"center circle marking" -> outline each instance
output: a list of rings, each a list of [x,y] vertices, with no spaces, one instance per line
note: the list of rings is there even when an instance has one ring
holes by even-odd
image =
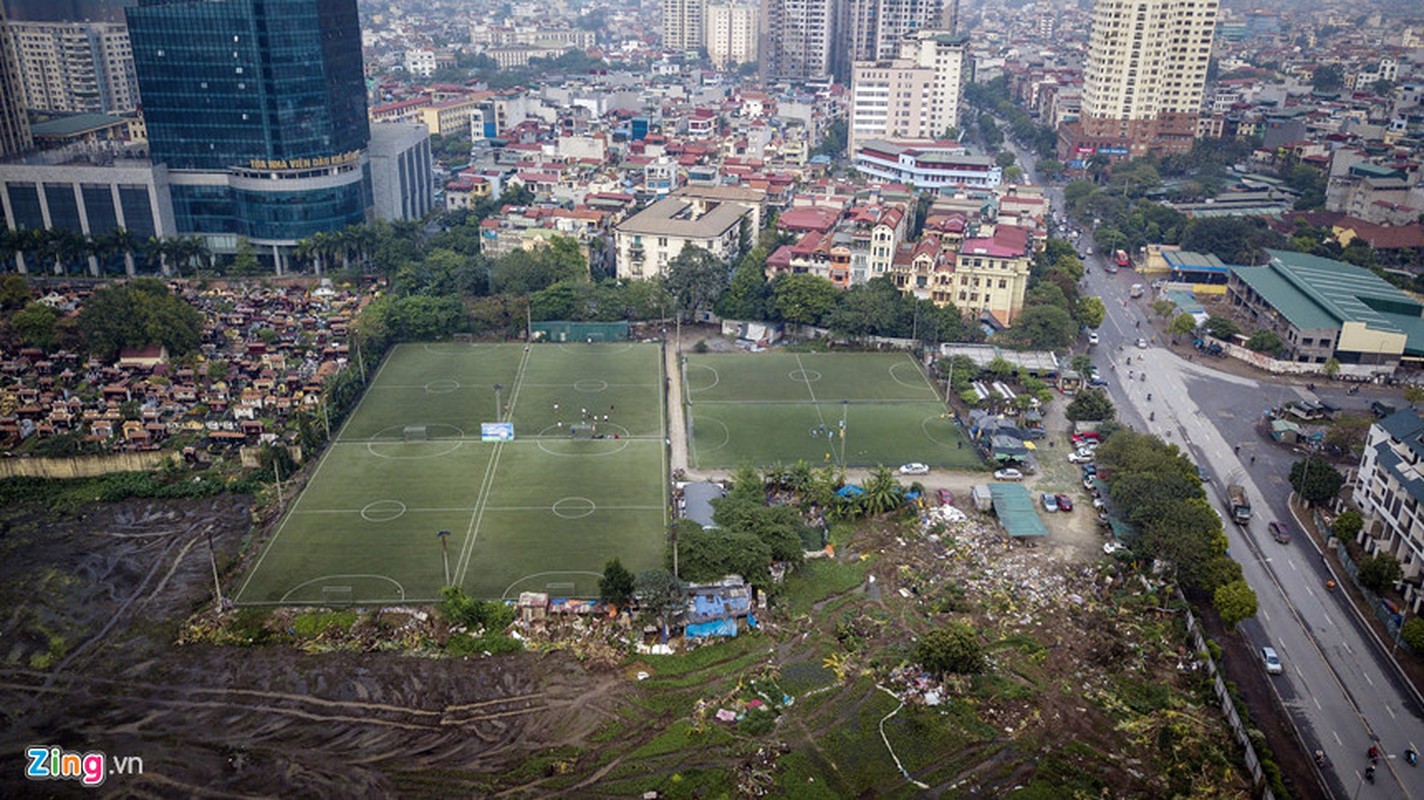
[[[591,499],[574,496],[562,498],[554,503],[550,510],[557,516],[564,519],[577,519],[591,515],[596,509],[596,504]]]
[[[407,509],[406,505],[401,501],[386,499],[388,500],[378,500],[368,504],[361,510],[360,515],[365,521],[378,523],[391,521],[403,515]]]
[[[574,390],[582,392],[600,392],[609,389],[607,381],[596,379],[578,380],[574,385]]]
[[[788,375],[793,381],[802,382],[815,382],[821,380],[822,375],[819,371],[807,369],[798,369],[790,372]]]
[[[458,381],[451,379],[439,379],[427,383],[424,387],[425,391],[430,394],[443,394],[456,391],[462,387]]]

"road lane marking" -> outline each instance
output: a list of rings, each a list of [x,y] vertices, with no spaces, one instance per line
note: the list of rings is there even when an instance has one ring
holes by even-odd
[[[1352,650],[1347,642],[1342,641],[1341,644],[1344,650],[1352,655],[1354,654]]]
[[[1343,742],[1340,737],[1336,731],[1332,730],[1331,733],[1338,745],[1343,746]]]
[[[1392,718],[1397,718],[1397,716],[1393,710],[1392,707],[1387,704],[1386,703],[1385,708]]]
[[[1374,686],[1372,679],[1369,677],[1368,673],[1362,672],[1362,677],[1372,686]]]

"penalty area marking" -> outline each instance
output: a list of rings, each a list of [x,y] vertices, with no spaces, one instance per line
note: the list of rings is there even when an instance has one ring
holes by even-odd
[[[501,595],[501,599],[507,599],[514,588],[524,582],[546,576],[571,576],[575,575],[592,576],[596,578],[602,578],[602,573],[586,571],[547,571],[529,574],[522,577],[511,583]]]
[[[720,383],[720,374],[717,369],[711,366],[703,364],[697,364],[688,362],[686,365],[685,373],[687,386],[689,393],[709,391]],[[711,372],[713,376],[712,383],[704,387],[693,387],[690,373],[693,368],[707,370]]]
[[[553,514],[563,519],[576,519],[586,517],[594,513],[597,507],[596,503],[591,499],[577,496],[571,496],[558,499],[550,508]],[[573,506],[573,511],[562,511],[560,506]]]
[[[391,499],[372,501],[361,509],[360,516],[366,521],[376,523],[388,522],[398,518],[406,513],[407,507],[403,502]]]
[[[935,416],[927,416],[922,422],[922,431],[926,438],[934,445],[947,446],[955,442],[946,442],[939,439],[931,432],[930,425],[935,422],[943,420],[943,417]]]
[[[398,593],[398,600],[404,601],[406,596],[405,590],[402,584],[389,576],[377,574],[336,574],[320,576],[299,584],[284,594],[279,602],[284,603],[288,601],[293,594],[312,584],[340,579],[371,579],[385,581],[395,586]]]
[[[697,450],[701,453],[711,452],[722,448],[726,446],[730,443],[730,431],[728,426],[722,421],[717,418],[693,416],[693,436],[695,440],[698,426],[705,422],[708,423],[715,423],[722,428],[723,436],[722,441],[714,446],[698,446]]]

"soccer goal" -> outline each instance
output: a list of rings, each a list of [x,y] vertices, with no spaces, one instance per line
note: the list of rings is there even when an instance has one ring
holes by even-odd
[[[594,438],[596,431],[595,426],[585,423],[577,423],[570,426],[570,437],[576,439],[590,439]]]
[[[414,426],[404,426],[404,441],[409,442],[423,442],[429,439],[426,425],[416,425]]]
[[[322,589],[322,600],[324,605],[331,606],[351,606],[354,601],[352,586],[324,585]]]

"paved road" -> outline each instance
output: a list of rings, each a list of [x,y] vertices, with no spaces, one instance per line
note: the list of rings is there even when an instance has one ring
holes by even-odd
[[[1161,346],[1135,347],[1135,339],[1149,329],[1150,294],[1137,301],[1128,299],[1128,286],[1143,279],[1129,270],[1109,276],[1101,255],[1088,259],[1093,270],[1085,279],[1088,292],[1101,296],[1108,312],[1093,355],[1125,422],[1183,445],[1212,474],[1210,497],[1220,512],[1227,514],[1222,499],[1227,482],[1245,485],[1256,512],[1248,526],[1226,525],[1230,549],[1259,598],[1259,615],[1243,625],[1244,634],[1258,647],[1267,643],[1279,652],[1287,671],[1273,682],[1309,748],[1321,748],[1330,760],[1325,779],[1336,797],[1379,797],[1424,797],[1424,773],[1404,763],[1405,746],[1424,747],[1424,719],[1421,710],[1372,635],[1337,594],[1325,593],[1326,568],[1316,547],[1299,535],[1289,545],[1276,544],[1265,532],[1268,520],[1293,520],[1285,502],[1290,490],[1284,478],[1297,455],[1276,446],[1255,427],[1265,409],[1288,399],[1316,396],[1302,386],[1244,378],[1213,370],[1209,362],[1185,360]],[[1375,785],[1364,784],[1365,750],[1376,737],[1385,753]],[[1372,397],[1325,389],[1326,399],[1346,407],[1364,408]],[[1130,369],[1135,380],[1124,380]]]

